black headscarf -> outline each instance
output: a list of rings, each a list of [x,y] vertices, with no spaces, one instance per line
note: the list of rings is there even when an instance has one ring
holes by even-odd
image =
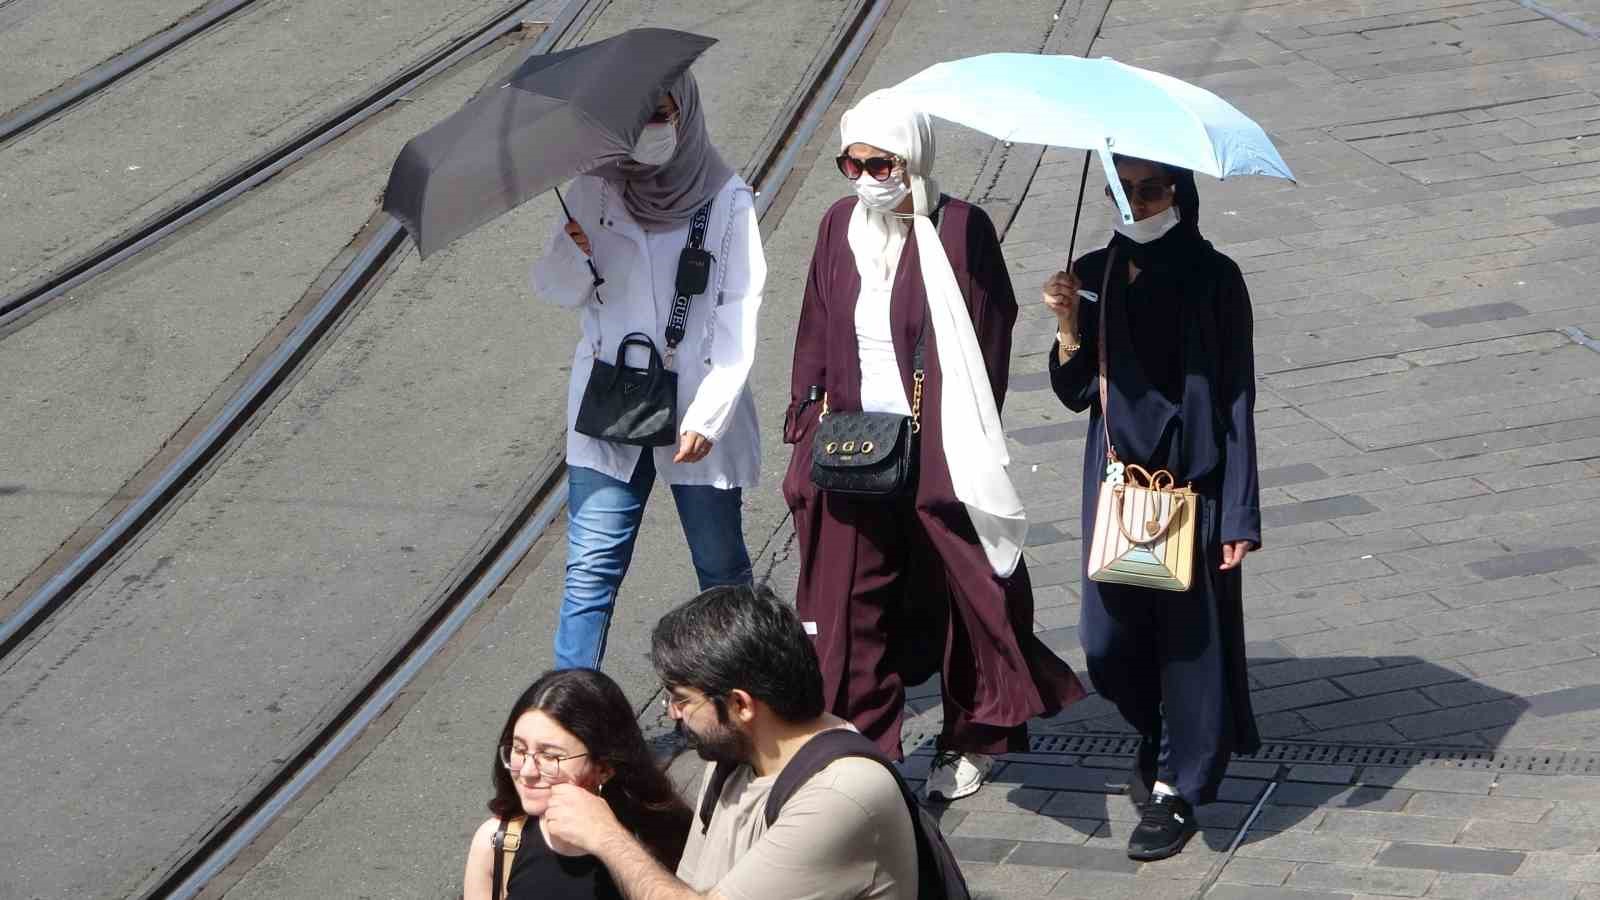
[[[1121,258],[1131,259],[1140,270],[1154,270],[1190,267],[1211,249],[1211,244],[1203,238],[1199,230],[1199,198],[1194,173],[1190,170],[1154,162],[1172,181],[1174,188],[1174,204],[1179,216],[1179,223],[1160,238],[1142,245],[1116,232],[1110,242]]]
[[[1108,325],[1121,345],[1136,349],[1133,354],[1113,353],[1109,362],[1114,406],[1128,412],[1111,420],[1117,449],[1129,459],[1169,469],[1182,482],[1209,476],[1220,457],[1221,425],[1217,414],[1221,404],[1211,389],[1220,380],[1221,340],[1217,324],[1218,256],[1199,230],[1199,198],[1193,171],[1159,164],[1172,180],[1179,223],[1160,238],[1142,245],[1117,233],[1110,242],[1119,260],[1131,258],[1142,274],[1147,306],[1137,329],[1122,303],[1108,306]],[[1162,367],[1142,365],[1138,360],[1149,356],[1176,361],[1175,379],[1156,386],[1145,378]],[[1119,271],[1113,296],[1126,296],[1127,285]],[[1134,345],[1146,343],[1142,353]]]

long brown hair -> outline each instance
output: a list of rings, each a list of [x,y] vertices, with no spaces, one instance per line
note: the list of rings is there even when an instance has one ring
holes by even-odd
[[[530,710],[542,711],[583,743],[593,761],[608,766],[613,773],[602,795],[622,825],[636,835],[667,870],[675,870],[683,851],[693,815],[664,772],[656,765],[624,693],[612,679],[597,670],[576,668],[546,672],[516,700],[502,730],[492,766],[494,795],[487,805],[493,815],[507,819],[525,814],[510,774],[499,761],[498,747],[510,744],[517,719]]]

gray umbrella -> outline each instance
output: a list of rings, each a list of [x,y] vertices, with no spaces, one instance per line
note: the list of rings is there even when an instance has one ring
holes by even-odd
[[[407,142],[392,167],[383,208],[406,226],[424,257],[535,196],[605,164],[627,157],[664,92],[715,39],[676,30],[648,28],[631,30],[611,38],[558,53],[531,55],[516,67],[505,83],[477,97],[444,121]]]

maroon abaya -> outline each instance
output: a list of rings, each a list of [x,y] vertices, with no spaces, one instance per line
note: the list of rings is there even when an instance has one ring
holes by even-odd
[[[836,202],[821,222],[800,316],[784,441],[795,446],[782,491],[795,517],[801,569],[796,601],[803,621],[814,622],[829,711],[848,719],[887,753],[899,757],[905,688],[938,671],[942,676],[945,719],[939,749],[985,753],[1026,750],[1026,720],[1055,713],[1085,693],[1069,666],[1032,635],[1033,597],[1025,561],[1005,580],[993,573],[963,505],[956,497],[942,451],[940,404],[942,381],[933,326],[926,326],[918,482],[914,495],[887,501],[823,493],[810,482],[811,442],[821,404],[805,404],[812,385],[826,389],[830,411],[860,410],[860,373],[855,315],[860,282],[847,234],[855,197]],[[940,238],[969,310],[998,408],[1004,402],[1016,305],[995,228],[981,208],[948,198],[940,209]],[[927,311],[914,229],[908,233],[896,271],[889,311],[894,343],[906,395],[912,397],[912,354]]]

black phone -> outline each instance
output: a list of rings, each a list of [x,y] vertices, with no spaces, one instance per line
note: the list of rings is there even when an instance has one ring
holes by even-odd
[[[678,293],[683,296],[695,296],[704,292],[708,285],[713,256],[709,251],[697,248],[686,248],[681,252],[676,278],[675,286]]]

